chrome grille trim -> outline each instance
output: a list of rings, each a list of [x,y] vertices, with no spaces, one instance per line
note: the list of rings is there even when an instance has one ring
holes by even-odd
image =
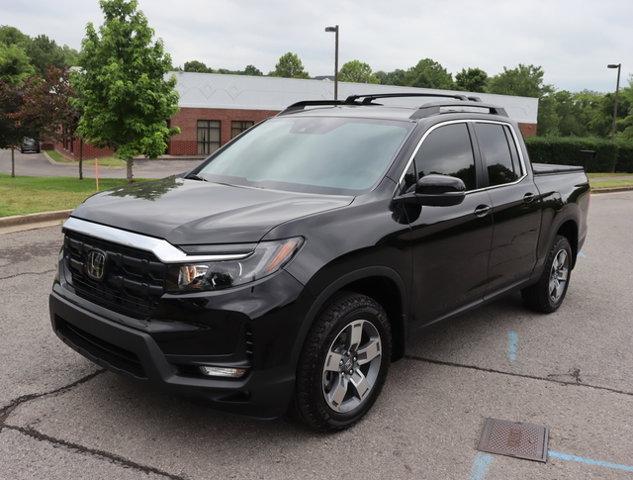
[[[235,260],[242,259],[248,257],[252,252],[240,254],[192,255],[188,255],[183,251],[166,241],[166,240],[135,233],[104,225],[84,220],[70,216],[63,225],[64,229],[75,231],[79,233],[115,243],[153,253],[159,260],[165,263],[186,263],[212,261]]]

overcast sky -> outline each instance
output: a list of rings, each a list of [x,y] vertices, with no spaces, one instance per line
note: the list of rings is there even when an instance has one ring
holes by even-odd
[[[175,65],[181,65],[189,59],[198,59],[213,67],[240,69],[252,63],[266,73],[271,70],[280,54],[290,50],[298,53],[310,75],[330,74],[333,69],[333,34],[323,33],[324,26],[338,23],[341,29],[340,46],[341,63],[356,58],[368,62],[375,71],[409,67],[425,56],[439,61],[453,74],[464,67],[475,66],[483,68],[491,75],[519,63],[542,65],[545,71],[545,80],[560,89],[611,91],[615,84],[615,71],[606,69],[606,63],[623,63],[622,82],[626,82],[633,70],[633,0],[572,1],[540,0],[380,0],[349,1],[345,0],[140,0],[139,4],[159,37],[163,39]],[[102,18],[96,0],[0,0],[0,24],[12,25],[31,35],[45,33],[60,43],[79,48],[88,20],[100,25]]]

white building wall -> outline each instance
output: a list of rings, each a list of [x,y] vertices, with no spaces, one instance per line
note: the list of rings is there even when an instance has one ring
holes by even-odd
[[[295,79],[274,77],[233,75],[187,72],[173,72],[177,80],[177,90],[180,96],[179,107],[195,108],[249,109],[256,110],[281,110],[293,103],[303,100],[324,100],[333,98],[334,83],[329,80]],[[410,87],[370,84],[339,82],[339,98],[343,99],[350,95],[357,94],[398,92],[456,93],[477,96],[485,102],[503,107],[511,118],[522,123],[537,124],[538,102],[537,98],[429,89]],[[381,100],[381,103],[415,106],[422,104],[420,98]]]

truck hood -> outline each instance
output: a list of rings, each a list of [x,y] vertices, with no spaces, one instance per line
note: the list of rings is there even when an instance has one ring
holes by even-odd
[[[90,197],[71,214],[75,217],[130,231],[164,239],[175,245],[238,243],[250,243],[259,241],[270,229],[287,221],[349,205],[354,197],[309,194],[235,186],[173,177],[168,177],[161,180],[136,184],[103,192]]]

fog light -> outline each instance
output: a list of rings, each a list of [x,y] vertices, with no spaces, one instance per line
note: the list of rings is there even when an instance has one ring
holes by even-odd
[[[211,366],[199,366],[201,373],[207,376],[222,377],[239,378],[245,375],[247,371],[247,368],[220,367]]]

